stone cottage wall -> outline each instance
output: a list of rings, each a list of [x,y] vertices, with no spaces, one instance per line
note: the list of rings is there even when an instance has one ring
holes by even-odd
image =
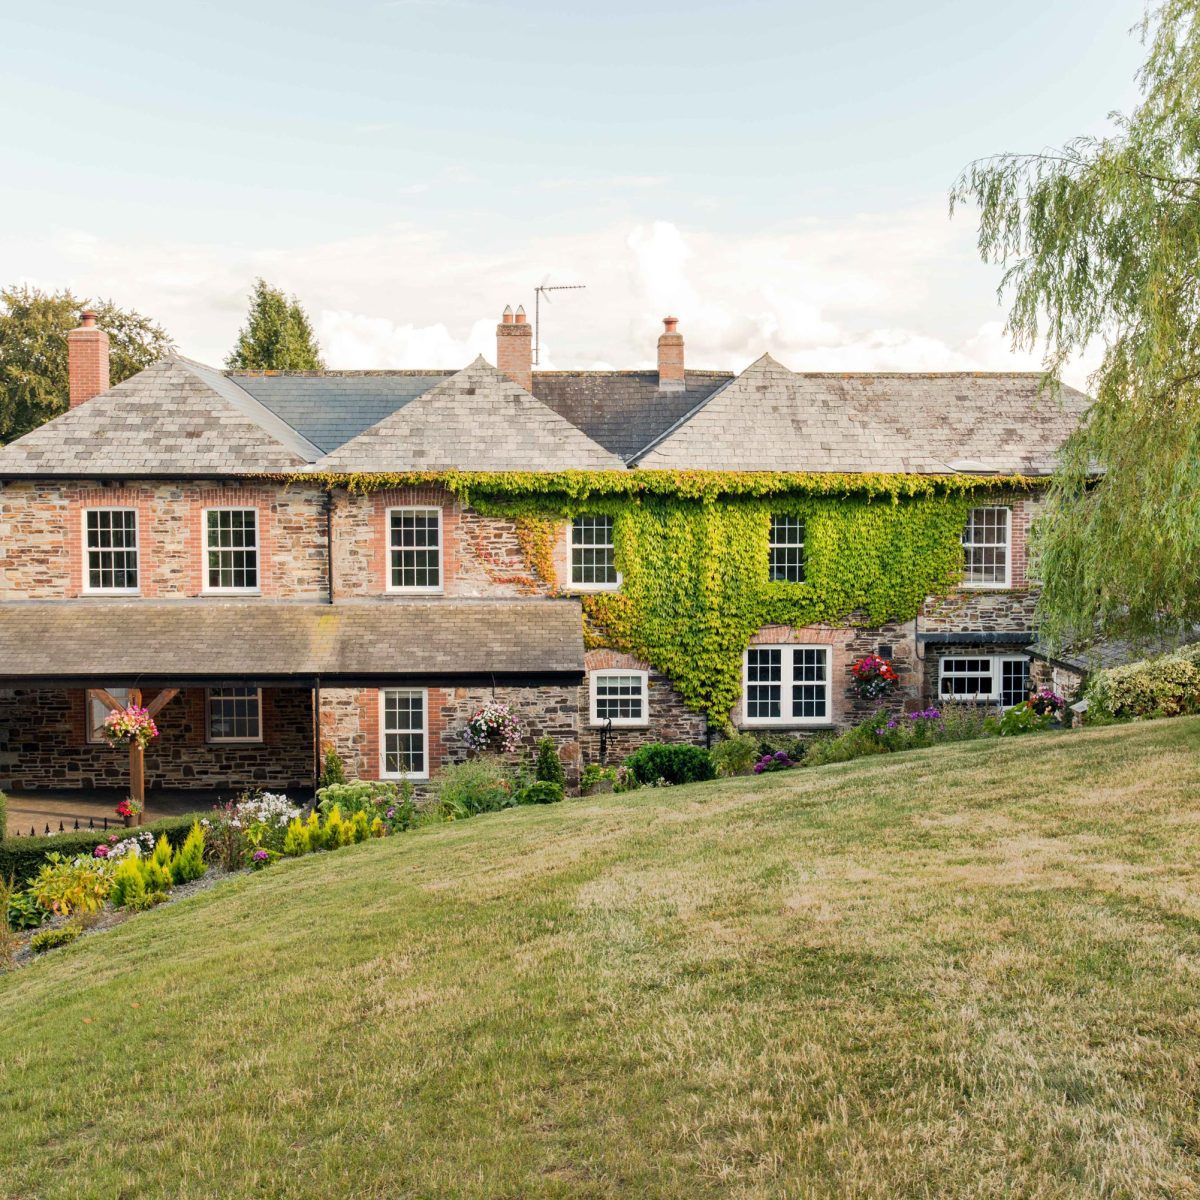
[[[289,791],[296,795],[307,794],[312,784],[312,707],[309,689],[263,689],[263,743],[209,743],[206,739],[205,690],[187,688],[165,705],[155,718],[161,734],[144,752],[147,789],[215,791],[232,796],[248,788]],[[0,692],[0,729],[6,730],[7,744],[0,771],[1,787],[8,790],[74,789],[129,789],[129,753],[86,740],[86,693],[81,689],[42,689]],[[147,692],[144,699],[149,702],[155,693]]]

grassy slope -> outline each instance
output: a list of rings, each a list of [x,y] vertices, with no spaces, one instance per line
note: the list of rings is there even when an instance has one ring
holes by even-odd
[[[0,1191],[4,1196],[605,1197],[1200,1196],[1200,721],[1183,720],[1002,744],[980,743],[805,772],[518,811],[290,863],[137,919],[0,980]]]

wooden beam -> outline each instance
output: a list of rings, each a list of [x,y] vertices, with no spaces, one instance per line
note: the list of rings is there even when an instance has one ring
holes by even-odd
[[[105,706],[111,710],[124,710],[125,704],[118,701],[107,691],[101,688],[93,688],[88,690],[91,695],[102,702]]]
[[[150,717],[154,717],[163,707],[179,694],[180,688],[168,688],[159,692],[147,706],[147,711]]]

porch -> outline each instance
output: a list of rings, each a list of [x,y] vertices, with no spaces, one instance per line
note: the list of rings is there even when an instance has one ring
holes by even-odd
[[[7,837],[21,837],[93,828],[100,832],[124,829],[123,820],[114,813],[116,805],[127,796],[127,789],[16,791],[7,794]],[[230,791],[183,791],[158,789],[147,793],[144,819],[147,823],[158,819],[203,812],[233,797]]]

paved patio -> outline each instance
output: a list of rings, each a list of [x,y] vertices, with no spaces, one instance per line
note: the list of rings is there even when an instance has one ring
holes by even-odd
[[[45,834],[47,824],[52,834],[58,832],[60,824],[64,830],[71,831],[77,826],[86,830],[90,819],[96,829],[103,829],[107,817],[109,830],[123,828],[123,819],[115,814],[116,805],[128,794],[119,790],[82,792],[69,790],[57,791],[41,791],[8,793],[8,837],[29,836],[33,829],[39,835]],[[198,791],[180,792],[164,791],[148,794],[144,821],[150,821],[158,818],[205,811],[217,803],[233,798],[233,793],[202,792]]]

